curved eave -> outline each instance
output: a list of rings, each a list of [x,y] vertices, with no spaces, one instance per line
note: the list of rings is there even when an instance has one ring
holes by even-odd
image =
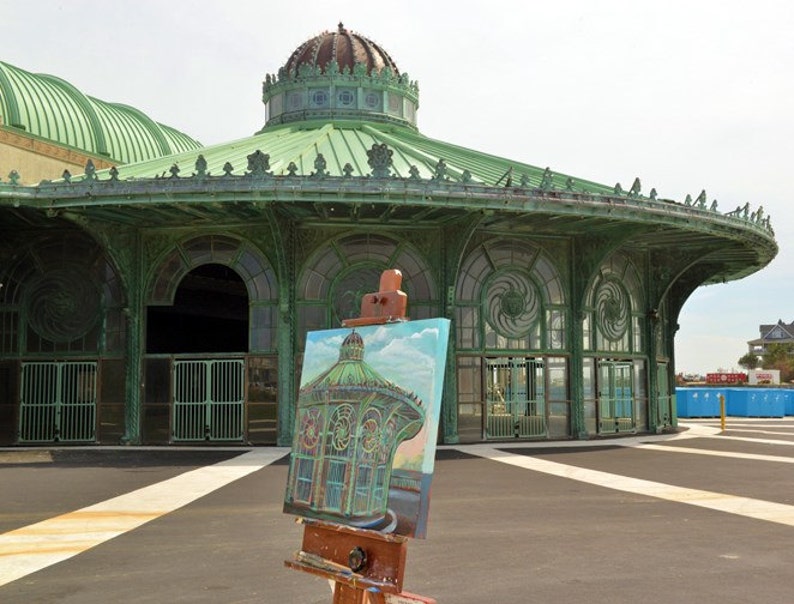
[[[43,183],[32,188],[0,184],[0,208],[10,229],[13,217],[29,222],[32,216],[67,218],[79,223],[95,221],[139,228],[190,225],[250,224],[259,222],[272,211],[300,224],[334,224],[376,228],[403,224],[414,229],[448,227],[463,219],[476,219],[480,229],[496,233],[532,236],[621,237],[625,244],[641,249],[688,254],[705,268],[706,282],[732,280],[759,270],[773,259],[779,250],[767,221],[752,220],[741,214],[723,214],[708,208],[631,196],[513,187],[498,187],[441,180],[283,176],[193,176],[127,180],[93,180],[74,183]]]

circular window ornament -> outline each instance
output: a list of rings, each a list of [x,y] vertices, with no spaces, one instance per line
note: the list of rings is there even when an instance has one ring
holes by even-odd
[[[300,424],[300,446],[305,451],[311,451],[318,445],[322,432],[322,416],[319,408],[316,407],[308,409],[303,415]]]
[[[55,342],[69,342],[86,335],[98,321],[101,303],[98,287],[87,273],[73,268],[61,268],[50,270],[34,279],[26,288],[25,306],[28,310],[28,320],[32,329],[43,338]]]
[[[620,340],[628,331],[630,308],[628,296],[622,286],[617,281],[606,281],[599,286],[595,296],[596,316],[597,324],[606,339],[613,341]]]
[[[364,101],[367,108],[374,109],[379,109],[381,101],[381,96],[375,92],[366,93]]]
[[[355,103],[355,96],[352,90],[340,90],[337,94],[337,102],[338,106],[343,107],[352,107]]]
[[[328,107],[329,103],[329,93],[325,90],[313,90],[311,93],[311,102],[313,107],[317,108],[321,108]]]
[[[353,409],[348,406],[341,406],[336,409],[330,423],[330,442],[332,447],[335,452],[340,453],[346,451],[350,445],[353,434],[354,416]]]
[[[535,286],[525,274],[514,270],[509,270],[496,274],[487,285],[486,302],[487,307],[486,318],[495,331],[504,336],[513,338],[526,336],[540,317],[540,299]]]

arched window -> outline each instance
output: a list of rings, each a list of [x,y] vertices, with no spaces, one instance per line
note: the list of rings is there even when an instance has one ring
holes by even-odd
[[[527,243],[508,240],[494,240],[484,243],[471,251],[462,264],[456,290],[457,345],[459,350],[563,350],[566,345],[565,339],[566,307],[564,291],[559,273],[553,263],[540,248]]]
[[[235,275],[226,279],[231,286],[240,278],[248,299],[249,348],[251,352],[276,351],[276,317],[278,301],[278,285],[273,268],[261,252],[250,244],[232,237],[220,235],[210,235],[189,239],[174,246],[157,264],[148,295],[148,303],[150,307],[174,305],[177,290],[188,274],[207,265],[218,265],[229,268]],[[202,276],[208,279],[219,278],[218,269],[202,269],[215,273]],[[202,278],[201,269],[194,273],[197,280]]]
[[[395,268],[401,271],[403,276],[401,289],[408,295],[408,316],[412,319],[422,319],[437,316],[439,309],[437,289],[428,263],[408,244],[380,235],[362,233],[339,238],[321,245],[308,259],[298,277],[296,292],[298,315],[299,346],[303,348],[305,331],[338,327],[342,320],[359,316],[362,295],[377,290],[382,272],[387,269]]]
[[[118,274],[99,245],[88,237],[72,234],[64,236],[47,237],[36,240],[19,253],[19,261],[0,272],[0,283],[4,283],[0,295],[0,354],[83,354],[122,351],[124,346],[125,326],[123,315],[125,300]]]
[[[643,328],[645,320],[641,278],[635,266],[626,255],[617,253],[604,262],[587,290],[584,324],[584,350],[607,352],[637,353],[644,351]]]

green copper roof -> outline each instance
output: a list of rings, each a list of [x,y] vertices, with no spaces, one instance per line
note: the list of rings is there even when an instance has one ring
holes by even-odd
[[[93,154],[105,156],[114,161],[125,164],[199,148],[201,143],[176,130],[155,122],[137,109],[124,105],[105,102],[85,95],[69,83],[54,76],[31,73],[0,61],[0,122],[3,126],[17,128],[36,136]]]
[[[206,161],[208,174],[218,176],[226,173],[241,175],[251,170],[249,157],[258,151],[267,156],[267,170],[276,176],[310,176],[314,175],[364,177],[373,174],[374,165],[370,163],[373,146],[386,146],[391,162],[387,176],[406,179],[440,179],[452,182],[492,185],[556,188],[606,194],[614,192],[612,187],[551,172],[541,168],[490,155],[427,137],[410,127],[374,122],[340,120],[328,122],[303,122],[267,127],[261,133],[248,138],[118,168],[119,180],[169,175],[175,165],[184,177],[194,171],[199,152]]]

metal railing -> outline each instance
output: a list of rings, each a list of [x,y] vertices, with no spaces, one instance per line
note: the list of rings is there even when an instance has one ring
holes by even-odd
[[[90,442],[96,440],[97,362],[32,362],[22,364],[19,430],[19,442]]]
[[[173,371],[173,402],[172,436],[174,441],[239,441],[243,440],[244,410],[244,392],[245,366],[244,359],[207,359],[203,360],[175,360]]]

